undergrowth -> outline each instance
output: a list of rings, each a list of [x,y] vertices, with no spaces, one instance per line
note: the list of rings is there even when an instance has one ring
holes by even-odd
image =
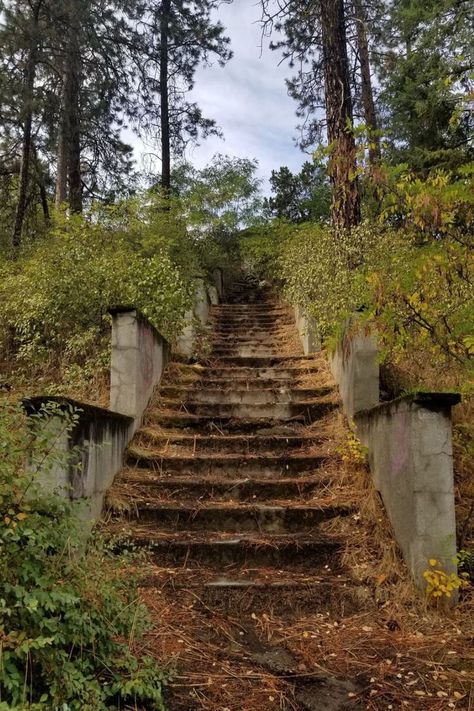
[[[74,425],[76,414],[72,411],[62,414],[51,405],[44,416],[56,418],[57,428],[28,428],[19,408],[4,403],[0,408],[0,710],[43,711],[100,711],[108,709],[144,709],[163,710],[163,688],[167,676],[148,658],[140,652],[140,640],[149,623],[145,608],[138,601],[134,579],[119,573],[125,561],[110,555],[97,534],[86,544],[77,508],[70,502],[58,496],[42,496],[37,481],[38,471],[47,472],[60,463],[55,445],[57,438]],[[24,465],[28,454],[29,467]]]

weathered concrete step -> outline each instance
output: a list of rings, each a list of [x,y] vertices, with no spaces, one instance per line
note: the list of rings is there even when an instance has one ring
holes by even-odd
[[[288,306],[283,305],[276,301],[266,301],[262,300],[262,303],[252,303],[246,304],[242,303],[238,304],[227,303],[216,305],[212,308],[212,314],[218,314],[222,313],[226,315],[244,313],[242,314],[253,313],[270,313],[274,314],[279,313],[289,313],[290,310]]]
[[[226,391],[231,391],[235,389],[242,390],[280,389],[281,388],[291,389],[305,386],[300,384],[301,379],[296,379],[292,377],[282,378],[264,379],[245,377],[231,379],[223,378],[220,379],[209,376],[209,378],[198,380],[191,377],[181,377],[175,387],[191,387],[198,388],[204,391],[208,389]]]
[[[275,368],[279,367],[285,370],[289,366],[293,367],[298,366],[302,367],[307,366],[311,366],[312,360],[310,357],[301,355],[292,355],[288,356],[277,354],[267,356],[251,356],[247,357],[239,356],[222,356],[219,360],[219,366],[222,367],[233,365],[240,368]]]
[[[330,483],[330,478],[323,473],[309,477],[266,479],[234,478],[220,476],[158,476],[151,474],[149,470],[124,470],[114,485],[110,498],[111,508],[118,511],[126,510],[133,506],[135,501],[162,498],[173,500],[186,500],[199,499],[203,500],[248,502],[276,500],[284,500],[292,497],[301,502],[314,496]]]
[[[210,359],[233,358],[237,357],[240,358],[269,358],[277,356],[282,350],[281,348],[273,346],[264,347],[242,346],[232,347],[223,349],[217,348],[213,348],[210,353]]]
[[[334,390],[330,386],[308,389],[309,388],[292,389],[280,387],[253,390],[236,388],[232,390],[206,387],[201,389],[172,385],[165,385],[160,387],[160,394],[166,398],[177,399],[185,402],[189,399],[196,403],[209,404],[266,404],[306,402],[329,395]]]
[[[177,367],[178,371],[184,378],[186,375],[199,377],[203,382],[209,378],[221,380],[232,381],[239,379],[270,379],[274,380],[279,379],[288,379],[299,376],[306,373],[316,373],[325,370],[325,365],[322,361],[318,361],[314,359],[293,363],[273,363],[268,366],[235,366],[223,365],[216,363],[211,366],[209,365],[196,367],[196,365],[172,364]]]
[[[169,448],[174,451],[183,448],[198,454],[224,451],[229,452],[246,454],[267,452],[276,453],[292,453],[318,445],[322,440],[316,436],[307,436],[291,434],[259,435],[219,435],[205,436],[168,434],[161,429],[150,427],[143,427],[138,432],[135,439],[135,443],[150,445],[162,449],[164,454]]]
[[[270,430],[283,422],[270,417],[249,417],[244,420],[231,416],[224,417],[208,416],[200,416],[187,413],[175,412],[164,412],[160,410],[149,410],[146,416],[145,424],[159,425],[171,428],[185,428],[196,433],[214,433],[227,434],[231,432],[246,433],[262,430]],[[293,424],[303,424],[307,421],[304,415],[290,418],[287,422]]]
[[[348,584],[334,576],[332,580],[302,583],[296,582],[287,584],[271,583],[239,584],[239,580],[223,579],[221,583],[203,585],[197,594],[202,605],[222,615],[230,615],[234,618],[240,615],[260,614],[265,613],[290,620],[316,613],[330,612],[333,617],[343,617],[367,611],[373,603],[366,588],[360,585]],[[185,595],[187,591],[197,593],[193,589],[179,584],[175,588],[178,594]],[[298,677],[300,673],[296,668],[295,673]],[[305,711],[311,707],[304,706]]]
[[[129,515],[131,520],[136,519],[141,523],[154,522],[159,526],[171,527],[175,531],[191,531],[234,532],[240,534],[246,532],[262,532],[272,534],[311,531],[323,522],[337,517],[349,515],[354,509],[347,506],[338,506],[334,504],[322,504],[318,506],[306,504],[283,506],[268,503],[202,502],[189,501],[177,502],[155,502],[151,500],[144,503],[138,503]]]
[[[189,567],[205,565],[212,569],[221,571],[223,565],[237,564],[255,567],[260,567],[272,565],[280,567],[288,564],[292,566],[305,565],[310,571],[313,566],[329,564],[341,549],[341,542],[335,538],[330,538],[321,534],[311,533],[278,535],[247,533],[240,534],[203,532],[174,532],[158,529],[155,521],[136,525],[130,522],[121,521],[107,525],[107,534],[113,538],[115,550],[140,547],[148,549],[152,557],[162,566],[170,564],[184,565]]]
[[[221,418],[234,418],[238,419],[253,418],[259,419],[266,418],[285,421],[302,416],[308,421],[312,422],[324,416],[335,409],[339,405],[333,396],[313,401],[302,401],[297,403],[255,404],[236,403],[232,404],[221,403],[215,404],[204,404],[200,402],[190,401],[184,403],[178,400],[162,398],[160,404],[168,411],[184,412],[202,417],[213,417],[217,420]]]
[[[166,473],[170,475],[177,473],[181,474],[186,472],[194,474],[218,475],[224,472],[227,477],[234,476],[239,477],[266,478],[277,477],[282,475],[299,474],[318,469],[330,459],[324,454],[265,455],[219,454],[205,454],[192,456],[167,456],[131,445],[128,450],[126,457],[127,466],[134,467],[147,468]]]

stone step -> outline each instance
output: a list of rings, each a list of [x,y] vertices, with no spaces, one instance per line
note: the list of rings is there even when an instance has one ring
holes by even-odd
[[[281,352],[280,348],[272,346],[267,347],[245,346],[234,346],[222,348],[215,347],[210,350],[210,359],[233,358],[265,358],[278,357]]]
[[[162,449],[165,454],[168,449],[175,451],[185,449],[195,454],[218,452],[229,452],[247,454],[260,454],[264,452],[293,454],[303,449],[307,449],[321,444],[322,439],[315,436],[306,436],[294,434],[290,431],[286,434],[237,435],[227,436],[223,435],[201,436],[181,434],[169,434],[158,428],[148,427],[142,427],[135,436],[137,444],[152,446]]]
[[[205,565],[214,570],[221,570],[223,565],[236,564],[257,567],[274,565],[280,569],[288,564],[293,568],[302,564],[310,570],[315,566],[333,563],[335,554],[340,552],[341,542],[335,538],[316,533],[285,534],[243,533],[226,533],[173,531],[168,528],[160,531],[154,521],[141,524],[120,520],[108,524],[107,531],[112,540],[112,545],[117,551],[130,548],[145,547],[149,552],[152,558],[162,566],[170,564],[190,567]]]
[[[197,433],[221,434],[238,433],[250,433],[264,430],[268,431],[281,424],[282,420],[276,420],[270,417],[249,417],[244,420],[230,416],[217,418],[213,416],[200,416],[187,413],[175,412],[165,412],[161,410],[149,410],[146,415],[145,424],[159,425],[170,428],[184,428]],[[305,424],[307,418],[303,415],[290,418],[287,422],[295,425],[300,424]]]
[[[219,360],[219,367],[224,367],[232,365],[241,368],[275,368],[279,367],[285,369],[289,366],[295,367],[298,366],[302,367],[306,365],[311,366],[312,360],[310,357],[302,355],[286,355],[275,354],[264,356],[222,356]]]
[[[142,503],[136,503],[133,509],[128,515],[130,520],[136,519],[143,523],[152,522],[161,527],[171,527],[175,531],[221,532],[232,533],[260,532],[273,534],[312,531],[325,521],[341,516],[346,516],[354,511],[352,507],[329,504],[322,504],[318,506],[311,504],[294,504],[283,506],[270,503],[206,502],[187,501],[179,502],[172,501],[166,502],[151,499]]]
[[[214,613],[231,614],[234,619],[237,615],[272,611],[272,615],[281,616],[291,619],[301,614],[305,615],[330,611],[333,617],[341,617],[367,611],[374,606],[374,601],[369,595],[366,587],[359,585],[340,569],[321,564],[310,569],[300,571],[296,569],[284,570],[275,567],[257,568],[226,566],[220,572],[202,568],[163,568],[159,566],[148,566],[140,581],[140,587],[147,590],[147,596],[150,600],[151,589],[155,588],[158,599],[169,590],[181,597],[189,596],[191,604],[211,608]]]
[[[195,415],[201,417],[212,417],[217,420],[224,418],[244,419],[249,418],[261,419],[266,418],[281,421],[286,421],[302,416],[307,422],[312,422],[326,415],[337,407],[337,402],[333,396],[317,400],[303,401],[296,403],[282,403],[252,404],[240,403],[230,404],[226,403],[208,404],[192,401],[183,402],[167,398],[163,398],[156,403],[171,413],[172,411]]]
[[[330,478],[323,473],[317,475],[288,478],[281,477],[276,479],[223,477],[221,473],[217,476],[156,476],[146,469],[123,470],[114,487],[115,505],[111,502],[111,508],[120,511],[132,507],[135,501],[162,498],[173,500],[185,500],[200,499],[204,501],[233,501],[250,503],[256,501],[283,500],[293,497],[300,502],[313,497],[331,482]]]
[[[224,378],[213,378],[211,375],[205,379],[197,379],[191,376],[185,377],[181,377],[178,383],[174,383],[178,387],[193,387],[202,391],[209,390],[233,391],[235,387],[239,390],[246,390],[250,391],[257,390],[265,390],[285,388],[289,389],[299,387],[300,380],[293,377],[268,379],[247,377],[230,379]]]
[[[323,363],[307,359],[309,360],[286,363],[258,366],[232,366],[216,363],[212,365],[199,366],[187,364],[173,364],[178,370],[182,377],[194,375],[203,380],[209,379],[209,378],[234,382],[238,379],[250,380],[261,379],[269,379],[273,380],[284,379],[289,379],[300,376],[301,374],[322,372],[320,371],[326,367]],[[272,362],[276,360],[273,357]]]
[[[170,475],[188,473],[210,475],[224,475],[228,477],[275,478],[283,475],[300,474],[311,472],[320,468],[328,461],[328,456],[323,454],[265,455],[258,454],[252,455],[210,453],[192,456],[166,456],[150,449],[144,449],[132,444],[127,451],[126,458],[126,464],[131,467],[147,468]]]
[[[166,398],[179,399],[185,402],[189,399],[196,403],[209,404],[266,404],[306,402],[329,395],[334,389],[329,386],[325,386],[310,389],[306,388],[291,388],[278,387],[266,389],[225,389],[205,387],[201,389],[179,385],[166,385],[160,387],[160,394]]]

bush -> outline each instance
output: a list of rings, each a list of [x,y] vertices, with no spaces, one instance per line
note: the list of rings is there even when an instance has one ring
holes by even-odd
[[[163,673],[148,659],[134,654],[130,647],[131,638],[140,636],[147,623],[146,611],[136,600],[136,590],[128,575],[125,582],[119,570],[125,561],[109,557],[97,538],[84,552],[75,511],[70,503],[57,497],[41,497],[35,486],[35,470],[24,471],[25,456],[33,440],[25,428],[25,422],[19,410],[4,404],[0,408],[0,597],[0,646],[3,654],[0,672],[0,709],[27,709],[73,711],[100,711],[140,703],[142,708],[164,709],[162,698]],[[32,460],[44,467],[53,464],[54,435],[49,434],[36,441]],[[70,413],[62,420],[61,427],[68,428],[73,424],[75,415]],[[59,416],[59,412],[45,414]]]
[[[136,202],[84,218],[59,216],[50,234],[42,240],[26,248],[16,262],[5,259],[0,264],[0,347],[25,370],[52,371],[52,380],[66,379],[78,371],[91,375],[107,366],[110,343],[110,320],[107,314],[108,307],[114,304],[133,304],[143,311],[163,335],[171,340],[181,331],[184,314],[191,302],[190,276],[197,270],[195,251],[172,213],[165,216],[151,205],[144,209]]]

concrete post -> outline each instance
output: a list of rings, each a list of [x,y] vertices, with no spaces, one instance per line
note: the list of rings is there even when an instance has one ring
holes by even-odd
[[[344,410],[350,420],[358,411],[370,409],[378,404],[380,388],[379,381],[379,366],[377,340],[374,334],[357,331],[352,333],[348,327],[335,352],[329,356],[330,367],[336,381],[338,383]]]
[[[306,314],[305,310],[300,306],[298,305],[294,307],[295,318],[297,329],[302,343],[304,355],[309,355],[321,351],[321,343],[315,318]]]
[[[110,405],[111,409],[134,418],[134,430],[138,427],[153,391],[160,379],[169,355],[169,347],[167,342],[149,322],[133,307],[120,306],[109,309],[112,316],[112,347]]]
[[[380,493],[405,560],[419,589],[424,589],[426,584],[423,574],[429,567],[431,557],[441,562],[446,573],[456,572],[456,535],[452,448],[451,407],[461,400],[458,394],[430,393],[415,393],[375,407],[368,411],[356,413],[354,417],[358,435],[369,450],[369,460],[375,486]]]
[[[195,284],[194,289],[194,300],[192,308],[185,314],[185,326],[177,341],[177,351],[183,355],[189,357],[193,355],[196,339],[196,327],[199,323],[201,327],[205,326],[209,318],[210,307],[214,304],[213,298],[217,298],[215,292],[211,298],[211,294],[206,285],[204,277],[197,275],[194,279]]]

